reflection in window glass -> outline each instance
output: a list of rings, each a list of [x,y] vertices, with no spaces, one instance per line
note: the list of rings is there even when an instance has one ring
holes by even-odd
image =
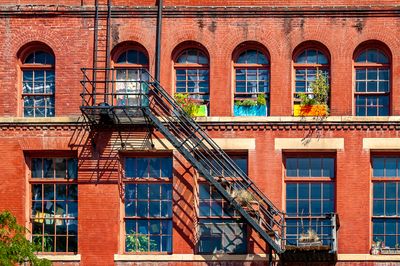
[[[78,209],[78,188],[77,184],[71,183],[66,184],[59,182],[65,179],[77,179],[77,160],[72,158],[33,158],[31,161],[31,173],[32,177],[31,184],[31,194],[32,192],[31,206],[32,239],[33,243],[37,244],[41,252],[77,252],[77,243],[78,233],[77,229]],[[43,183],[44,180],[48,181],[49,178],[55,181]]]
[[[172,183],[165,179],[161,181],[151,182],[143,182],[144,180],[136,183],[130,182],[125,184],[125,252],[172,252]],[[125,158],[125,174],[127,178],[172,178],[172,158],[168,157],[157,157],[145,158]]]

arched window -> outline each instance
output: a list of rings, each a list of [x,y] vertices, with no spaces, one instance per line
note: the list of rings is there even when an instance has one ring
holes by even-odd
[[[234,62],[235,76],[234,114],[236,116],[263,116],[267,115],[268,109],[270,86],[269,62],[267,56],[259,50],[252,49],[246,50],[239,55]]]
[[[389,115],[390,81],[390,64],[389,57],[381,50],[374,48],[367,48],[360,51],[355,58],[354,66],[355,70],[355,112],[357,116],[385,116]]]
[[[22,75],[22,88],[23,110],[23,115],[26,117],[51,117],[55,116],[55,72],[54,67],[55,63],[54,56],[46,51],[36,50],[27,55],[23,60],[21,65]]]
[[[209,63],[208,58],[201,50],[195,49],[187,49],[180,53],[176,59],[174,65],[176,77],[175,76],[176,84],[176,93],[181,93],[188,94],[190,98],[200,104],[202,108],[198,109],[203,113],[201,115],[207,115],[208,111],[209,99]]]
[[[141,95],[147,88],[142,81],[147,81],[148,77],[147,72],[149,63],[148,62],[148,58],[144,52],[138,50],[130,49],[126,50],[119,54],[114,63],[114,67],[116,72],[116,78],[117,82],[116,91],[116,106],[139,106],[144,103],[145,100]]]
[[[294,97],[295,103],[300,103],[300,94],[306,94],[310,98],[314,97],[312,89],[310,86],[312,82],[316,80],[317,72],[319,71],[329,80],[329,63],[328,58],[325,53],[320,50],[316,48],[307,48],[302,50],[296,55],[294,59],[295,81],[295,90]]]

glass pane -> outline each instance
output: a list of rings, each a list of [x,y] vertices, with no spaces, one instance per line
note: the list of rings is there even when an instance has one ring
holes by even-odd
[[[150,161],[150,177],[157,178],[159,178],[161,173],[160,171],[161,166],[161,162],[159,158],[151,158]]]
[[[396,168],[397,170],[396,163],[396,158],[386,158],[385,166],[386,170],[386,175],[384,176],[391,177],[395,177],[396,175]]]
[[[297,175],[297,158],[287,158],[286,161],[286,176],[291,177],[296,177]]]
[[[166,177],[171,178],[172,176],[172,158],[161,158],[161,175],[162,177]]]
[[[322,172],[321,170],[322,166],[322,162],[321,158],[310,158],[311,168],[311,176],[314,177],[320,177],[322,176]]]
[[[289,199],[296,199],[297,197],[297,185],[295,184],[287,184],[286,187],[286,198]]]
[[[54,167],[53,160],[51,159],[43,159],[43,167],[44,177],[47,178],[54,178]]]
[[[374,183],[373,186],[373,198],[376,199],[383,199],[384,197],[384,183]]]
[[[373,176],[376,177],[383,177],[384,175],[384,158],[373,157]]]
[[[66,163],[66,159],[64,158],[55,158],[54,160],[55,168],[55,172],[56,178],[66,178],[66,169],[67,171]]]
[[[309,183],[300,183],[299,185],[298,183],[299,193],[298,198],[301,199],[309,199]]]
[[[138,184],[137,187],[137,198],[140,199],[148,199],[148,184]]]
[[[73,179],[77,178],[78,162],[79,161],[75,158],[70,158],[72,159],[68,159],[68,178],[72,178]]]
[[[310,168],[309,163],[309,159],[307,158],[300,158],[298,159],[299,175],[301,177],[309,177],[310,175],[310,171],[309,173]]]
[[[335,175],[334,170],[335,172],[334,166],[334,162],[335,162],[334,158],[324,158],[322,159],[323,167],[323,176],[326,177],[334,177]]]
[[[32,173],[32,178],[42,178],[42,159],[38,158],[36,159],[32,159],[32,170],[31,175]]]
[[[376,216],[384,215],[384,201],[382,200],[374,200],[373,203],[373,215]]]
[[[125,176],[128,177],[136,177],[136,158],[126,158],[125,161]]]

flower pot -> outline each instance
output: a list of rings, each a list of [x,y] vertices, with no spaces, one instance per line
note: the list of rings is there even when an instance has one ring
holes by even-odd
[[[303,106],[299,104],[295,104],[294,107],[294,115],[295,117],[302,116],[324,116],[328,115],[328,111],[326,106],[324,105],[307,105]]]
[[[197,109],[194,113],[193,115],[196,117],[206,117],[208,114],[208,110],[206,105],[199,105]]]
[[[267,110],[266,105],[258,105],[250,106],[238,105],[234,105],[234,116],[266,116],[267,112]]]

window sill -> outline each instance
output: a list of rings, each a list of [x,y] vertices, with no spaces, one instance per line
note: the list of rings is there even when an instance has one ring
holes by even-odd
[[[400,259],[400,255],[379,255],[361,254],[338,254],[338,261],[399,261]]]
[[[51,261],[63,261],[67,262],[81,261],[81,256],[80,254],[77,254],[73,255],[37,255],[38,258],[44,258]]]
[[[238,255],[230,254],[202,255],[194,254],[170,254],[166,255],[148,254],[139,255],[115,254],[114,257],[114,261],[265,261],[269,256],[265,254],[242,254]]]

